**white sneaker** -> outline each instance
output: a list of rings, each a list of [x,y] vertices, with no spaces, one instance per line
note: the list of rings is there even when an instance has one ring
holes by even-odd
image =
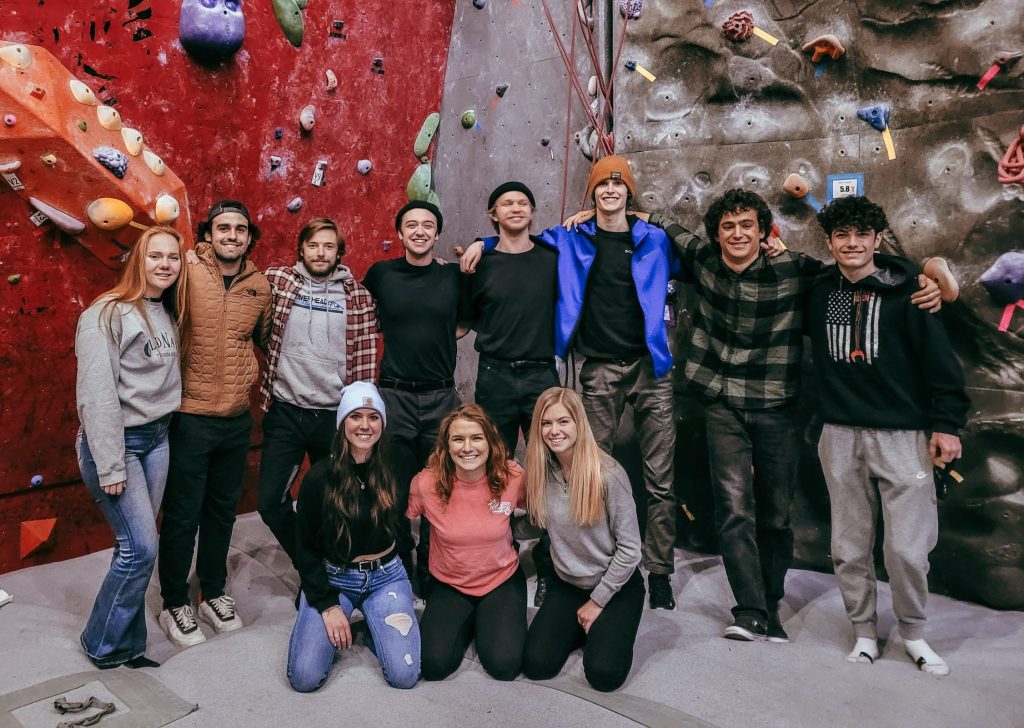
[[[191,604],[163,610],[160,615],[159,622],[170,641],[179,647],[185,648],[199,644],[205,641],[206,637],[201,630],[197,622]]]
[[[243,622],[236,612],[234,599],[226,595],[202,601],[199,606],[200,616],[204,619],[219,633],[234,631],[243,627]]]

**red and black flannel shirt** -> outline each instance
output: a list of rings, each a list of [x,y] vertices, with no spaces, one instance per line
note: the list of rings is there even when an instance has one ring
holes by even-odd
[[[346,368],[345,385],[360,381],[375,382],[377,377],[378,348],[378,324],[374,300],[368,291],[351,276],[342,281],[346,294]],[[260,391],[260,407],[265,412],[269,407],[286,324],[291,310],[302,287],[302,276],[292,267],[273,267],[263,273],[272,286],[272,323],[267,351],[267,367]]]

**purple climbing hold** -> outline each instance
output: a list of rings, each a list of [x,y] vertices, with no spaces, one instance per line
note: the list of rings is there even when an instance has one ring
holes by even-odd
[[[4,124],[9,127],[13,127],[17,122],[17,117],[13,114],[5,114],[4,117]]]
[[[371,160],[365,159],[360,159],[357,164],[357,171],[362,175],[366,175],[370,172],[372,168],[372,164]]]
[[[629,20],[634,20],[639,18],[643,7],[643,0],[619,0],[618,4],[620,16]]]
[[[984,272],[978,280],[985,288],[993,300],[1000,305],[1011,305],[1024,298],[1024,252],[1012,251],[1002,254],[989,269]]]
[[[119,179],[123,179],[126,173],[128,166],[128,158],[121,152],[111,147],[102,146],[104,147],[98,147],[93,150],[93,155],[96,160]]]
[[[861,119],[869,123],[872,127],[881,132],[887,128],[890,115],[890,107],[885,105],[875,105],[862,108],[857,111],[857,116]]]
[[[245,21],[240,2],[236,0],[182,0],[179,22],[179,37],[182,47],[193,57],[202,62],[215,62],[224,60],[234,54],[242,45],[245,33]]]

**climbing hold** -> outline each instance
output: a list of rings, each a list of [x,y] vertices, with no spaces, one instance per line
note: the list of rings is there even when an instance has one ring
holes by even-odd
[[[800,199],[806,197],[809,192],[809,187],[805,179],[799,173],[791,173],[785,180],[783,184],[783,190],[789,195],[795,198]]]
[[[473,6],[477,9],[483,9],[485,6],[485,0],[473,0]]]
[[[385,72],[384,67],[383,69],[384,60],[382,56],[378,54],[373,57],[372,62],[371,68],[371,72],[382,76]]]
[[[545,147],[546,147],[550,144],[551,140],[549,137],[543,137],[541,140],[541,145]]]
[[[285,131],[281,128],[276,128],[274,132],[274,138],[279,140],[279,139],[283,138],[284,132]]]
[[[86,124],[88,123],[83,120],[79,120],[75,123],[79,129],[84,132],[88,130],[88,125]]]
[[[978,280],[984,287],[994,301],[1000,305],[1011,305],[1024,298],[1024,252],[1012,251],[1003,254],[982,274]]]
[[[94,225],[105,230],[114,230],[126,226],[133,218],[133,211],[127,203],[114,198],[99,198],[90,203],[87,209],[87,215]]]
[[[295,0],[272,0],[274,14],[287,40],[296,48],[301,46],[304,33],[304,25],[301,10]]]
[[[329,32],[330,37],[345,39],[346,37],[344,33],[344,21],[338,19],[332,20],[331,28]]]
[[[432,204],[436,207],[441,208],[441,206],[439,198],[434,190],[429,190],[426,201]]]
[[[141,153],[143,145],[143,137],[141,133],[134,129],[124,126],[121,130],[122,139],[125,147],[129,154],[133,156],[137,156]]]
[[[748,11],[740,11],[730,15],[722,27],[722,33],[728,40],[736,42],[741,42],[746,40],[753,35],[754,27],[753,15]]]
[[[477,115],[474,109],[469,109],[464,111],[461,117],[460,122],[464,129],[469,129],[475,127],[477,120]]]
[[[311,105],[306,105],[300,112],[299,119],[302,129],[307,132],[311,132],[315,124],[315,108]]]
[[[1016,139],[1011,142],[998,165],[998,180],[1001,184],[1008,185],[1016,183],[1024,183],[1024,126],[1022,126]]]
[[[414,145],[414,155],[418,158],[422,157],[426,154],[439,126],[440,114],[435,111],[426,117],[416,138]]]
[[[21,279],[21,274],[13,274],[8,276],[7,280],[9,284],[14,285],[18,284]]]
[[[367,175],[371,171],[372,167],[372,162],[368,159],[363,159],[358,161],[357,166],[357,171],[362,175]]]
[[[271,155],[269,159],[271,171],[275,170],[281,165],[282,161],[281,157],[276,155]]]
[[[496,86],[495,91],[498,97],[503,97],[508,89],[510,84],[504,83]]]
[[[41,157],[41,161],[46,165],[51,167],[56,165],[57,161],[57,158],[54,154],[50,153]]]
[[[30,95],[38,99],[44,98],[46,92],[42,87],[38,85],[34,85],[30,91]]]
[[[26,45],[20,44],[13,44],[0,48],[0,60],[19,70],[25,70],[31,65],[32,59],[30,51]]]
[[[300,10],[304,10],[308,4],[308,0],[296,0],[296,4]]]
[[[30,483],[32,487],[37,487],[43,484],[44,480],[43,475],[37,474],[31,477]]]
[[[115,109],[109,106],[103,105],[97,106],[97,115],[100,125],[109,130],[120,130],[122,127],[122,121],[119,112]]]
[[[656,76],[637,62],[637,61],[631,59],[625,62],[625,66],[628,70],[637,72],[638,73],[652,83],[656,80]],[[591,108],[592,114],[596,115],[599,108],[599,99],[595,98],[591,103]]]
[[[410,201],[414,200],[427,201],[429,196],[432,179],[432,172],[429,164],[419,164],[407,184],[407,196]]]
[[[598,89],[598,80],[596,75],[592,75],[589,80],[587,90],[589,95],[593,97],[597,95]]]
[[[320,160],[316,163],[311,183],[314,186],[323,186],[324,182],[324,173],[328,164],[327,160]]]
[[[58,228],[72,236],[80,234],[85,231],[85,223],[69,214],[52,206],[34,197],[29,196],[29,202],[34,208],[47,216]]]
[[[104,147],[98,147],[93,150],[93,155],[96,160],[119,179],[123,179],[128,167],[128,160],[126,156],[119,151],[111,147],[102,146]]]
[[[240,0],[182,0],[179,20],[179,38],[182,46],[188,54],[203,62],[221,61],[233,55],[243,44],[245,32],[245,21]]]
[[[835,60],[839,58],[845,54],[845,49],[838,37],[832,34],[826,34],[817,37],[804,44],[801,48],[803,52],[812,54],[811,60],[813,64],[821,61],[826,57]]]
[[[28,556],[39,551],[51,543],[57,519],[52,518],[20,522],[20,558],[24,559]]]
[[[643,0],[619,0],[618,5],[620,16],[628,20],[634,20],[639,18],[643,7]]]
[[[301,197],[296,197],[287,203],[287,208],[290,212],[294,213],[298,211],[303,206],[303,201]]]
[[[578,142],[580,150],[584,157],[593,162],[595,152],[598,144],[598,133],[589,123],[579,135]]]
[[[627,60],[624,64],[625,68],[631,71],[635,71],[637,67],[637,62],[634,60]]]
[[[13,160],[15,161],[0,164],[0,174],[4,175],[15,172],[22,166],[20,160]]]
[[[4,117],[4,122],[5,126],[9,127],[13,127],[17,122],[17,117],[13,114],[5,114]]]
[[[174,223],[180,215],[180,209],[178,201],[171,195],[164,194],[156,199],[154,211],[154,219],[156,223],[163,225],[169,225]]]
[[[78,103],[93,106],[98,106],[98,100],[91,88],[83,82],[76,79],[70,79],[69,86],[73,96]]]
[[[890,107],[883,105],[874,105],[857,110],[857,117],[867,122],[874,128],[880,132],[882,132],[887,128],[890,115]]]
[[[977,84],[978,90],[983,90],[994,77],[1002,70],[1007,68],[1022,57],[1024,53],[1016,51],[1001,51],[994,57],[992,66],[988,70],[982,77]]]
[[[326,92],[334,92],[338,85],[338,80],[336,74],[330,69],[326,69],[325,73],[326,79]]]
[[[166,165],[160,157],[148,149],[143,149],[143,159],[148,168],[157,176],[163,176],[166,170]]]

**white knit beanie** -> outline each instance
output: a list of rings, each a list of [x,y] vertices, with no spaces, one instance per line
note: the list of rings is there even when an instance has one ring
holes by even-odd
[[[382,422],[386,427],[386,415],[384,402],[378,390],[371,382],[357,381],[343,388],[336,419],[336,426],[340,427],[343,420],[353,411],[362,408],[368,408],[376,410],[381,416]]]

